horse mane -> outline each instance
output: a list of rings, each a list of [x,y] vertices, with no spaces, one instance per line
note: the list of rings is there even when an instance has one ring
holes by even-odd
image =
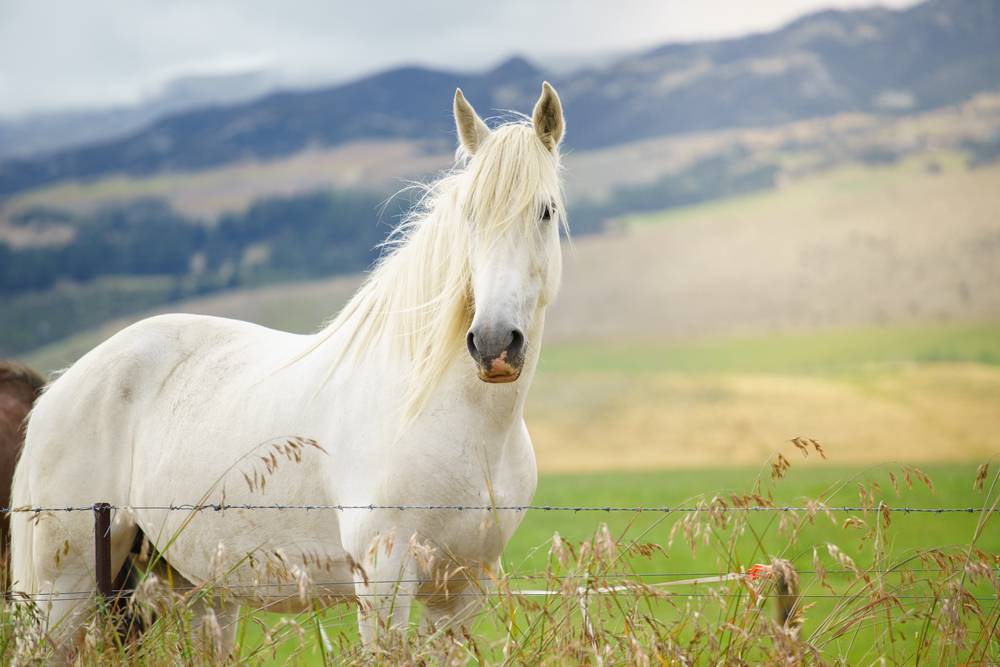
[[[41,393],[46,384],[45,378],[35,371],[26,365],[16,361],[7,359],[0,359],[0,382],[22,382],[28,385],[36,396]]]
[[[546,148],[529,122],[511,122],[497,127],[473,157],[459,150],[456,167],[423,189],[423,195],[383,246],[384,253],[368,277],[344,308],[320,331],[311,347],[300,358],[319,348],[335,334],[353,326],[344,349],[340,350],[326,377],[327,381],[346,358],[362,354],[379,341],[387,341],[391,348],[403,354],[409,370],[405,419],[416,418],[451,362],[466,349],[464,341],[474,313],[469,260],[472,235],[487,248],[501,239],[516,224],[524,224],[526,234],[539,234],[536,212],[544,205],[555,202],[554,223],[565,225],[565,211],[559,180],[559,155]]]

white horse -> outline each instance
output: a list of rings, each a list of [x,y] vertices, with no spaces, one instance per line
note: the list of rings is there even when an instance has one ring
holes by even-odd
[[[31,418],[13,489],[13,506],[50,507],[79,506],[101,501],[133,509],[117,512],[111,534],[113,572],[123,564],[138,529],[150,539],[170,566],[191,583],[224,581],[239,597],[211,602],[222,631],[221,648],[228,655],[234,640],[237,604],[288,610],[310,607],[313,601],[361,601],[360,632],[367,645],[405,629],[412,599],[421,600],[434,627],[467,621],[477,606],[472,584],[488,577],[523,515],[514,511],[376,510],[314,511],[233,509],[192,513],[149,508],[183,503],[272,504],[412,504],[517,505],[531,502],[536,485],[536,461],[522,410],[538,358],[546,307],[557,291],[561,268],[559,228],[564,219],[558,148],[564,131],[561,103],[547,82],[530,120],[489,129],[458,90],[454,100],[459,165],[433,185],[365,284],[332,322],[316,335],[294,335],[235,320],[179,314],[149,318],[123,330],[80,359],[43,394]],[[95,590],[93,531],[90,512],[13,515],[13,590],[44,601],[47,636],[70,657],[93,601],[66,600],[60,593]],[[444,582],[443,572],[461,572]]]

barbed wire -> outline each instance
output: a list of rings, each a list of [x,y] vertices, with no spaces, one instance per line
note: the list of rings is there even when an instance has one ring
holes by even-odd
[[[546,590],[528,590],[508,589],[504,591],[464,591],[421,593],[417,591],[369,592],[354,592],[342,594],[328,593],[325,597],[342,598],[344,602],[357,598],[390,596],[395,598],[404,597],[426,599],[497,596],[509,595],[517,597],[580,597],[577,590],[567,592],[556,589]],[[706,598],[735,598],[747,596],[745,591],[728,593],[720,591],[702,593],[664,591],[648,585],[637,584],[618,588],[615,592],[649,594],[652,590],[665,597]],[[44,594],[32,596],[6,594],[7,602],[28,603],[66,601],[80,601],[99,597],[96,591]],[[860,599],[866,597],[864,593],[800,593],[795,596],[804,599]],[[913,601],[946,599],[947,595],[916,595],[910,594],[898,595],[883,593],[884,597],[896,600],[906,600]],[[296,590],[287,594],[253,595],[255,599],[286,600],[301,597]],[[1000,596],[979,596],[963,595],[961,599],[980,602],[1000,602]],[[135,591],[129,589],[112,592],[114,596],[126,597]],[[210,592],[214,595],[233,589],[225,587],[212,587]],[[239,597],[249,597],[248,593],[242,593]],[[315,593],[306,597],[318,597]],[[287,584],[291,589],[295,584]]]
[[[576,574],[560,575],[540,573],[512,573],[497,577],[462,577],[455,582],[475,583],[495,583],[501,581],[536,581],[551,580],[555,581],[578,580],[604,584],[618,580],[630,583],[627,579],[664,579],[721,576],[719,572],[711,571],[675,571],[646,573],[624,572],[606,573],[598,575],[590,574]],[[210,584],[177,586],[167,586],[171,592],[190,592],[198,590],[240,590],[287,587],[294,588],[298,586],[297,582],[287,582],[240,584],[227,584],[220,586]],[[902,569],[865,570],[866,575],[897,575],[944,572],[942,568],[922,568]],[[803,570],[795,569],[797,575],[812,575],[821,574],[825,576],[851,574],[857,574],[855,570],[845,569]],[[366,585],[421,583],[427,583],[427,579],[411,578],[394,578],[381,580],[367,580]],[[314,588],[355,586],[357,581],[349,580],[309,582],[309,586]],[[92,590],[63,591],[52,595],[85,596],[94,594]],[[112,589],[112,595],[130,595],[136,592],[135,588]],[[705,585],[706,582],[690,582],[691,586]],[[996,573],[1000,575],[1000,568],[995,568]],[[646,584],[635,584],[640,587]]]
[[[544,505],[482,505],[436,504],[259,504],[209,503],[157,505],[117,505],[100,503],[91,505],[38,507],[30,506],[8,507],[0,508],[0,514],[26,513],[94,511],[99,504],[113,511],[185,511],[190,512],[240,510],[267,510],[278,511],[293,510],[316,511],[330,510],[341,511],[365,510],[370,511],[386,510],[405,511],[505,511],[524,512],[528,511],[626,513],[708,513],[731,512],[810,512],[814,513],[835,512],[874,512],[884,508],[894,513],[953,514],[1000,513],[1000,507],[988,508],[966,507],[918,507],[904,506],[894,507],[884,503],[874,506],[787,506],[756,505],[752,506],[725,505],[697,506],[570,506]]]
[[[830,512],[853,513],[877,512],[886,509],[894,513],[947,514],[999,513],[1000,508],[950,507],[892,507],[882,503],[876,506],[825,506],[820,504],[803,506],[773,506],[769,505],[741,506],[718,505],[708,506],[599,506],[416,504],[270,504],[200,503],[157,505],[114,505],[106,503],[87,505],[55,507],[0,507],[0,514],[64,512],[94,512],[100,509],[115,511],[153,511],[222,512],[229,510],[375,511],[380,510],[407,511],[510,511],[638,513],[798,512],[821,513]],[[72,600],[85,600],[95,595],[95,591],[73,591],[37,596],[4,596],[8,601],[21,602]],[[622,576],[634,579],[703,576],[718,575],[712,572],[656,572],[652,573],[603,574],[600,581]],[[288,583],[209,586],[213,592],[282,587],[295,588],[297,583]],[[595,579],[584,575],[544,575],[521,574],[504,576],[502,580],[554,579]],[[898,574],[922,572],[941,572],[940,568],[880,570],[871,574]],[[311,588],[354,586],[353,581],[309,583]],[[801,594],[802,598],[856,598],[856,594]],[[559,591],[531,591],[508,589],[511,595],[558,595]],[[657,584],[646,584],[641,581],[628,581],[627,590],[643,591]],[[690,597],[728,597],[718,592],[704,594],[686,593],[675,594]],[[932,600],[941,596],[891,596],[895,599]],[[361,597],[383,593],[352,593],[347,596],[331,593],[335,597]],[[206,586],[172,587],[180,592],[197,590]],[[824,570],[823,574],[850,574],[853,570]],[[439,595],[482,595],[482,592],[452,592]],[[119,589],[113,595],[131,595],[135,589]],[[397,592],[399,594],[426,597],[437,594]],[[978,601],[997,601],[1000,597],[974,597]],[[819,574],[814,570],[801,570],[798,574]],[[296,593],[276,596],[276,599],[295,597]],[[417,583],[393,580],[381,583]],[[481,581],[495,579],[483,577]]]

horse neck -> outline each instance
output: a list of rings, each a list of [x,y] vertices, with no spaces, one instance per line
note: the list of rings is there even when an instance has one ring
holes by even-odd
[[[533,341],[527,349],[521,375],[515,383],[497,385],[483,382],[478,377],[466,352],[457,356],[448,375],[440,384],[445,396],[456,395],[471,408],[485,411],[491,416],[490,423],[503,430],[523,419],[524,406],[532,383],[539,359],[545,319],[544,308],[539,308],[526,332],[529,341]]]
[[[483,424],[488,424],[496,432],[506,433],[509,428],[522,420],[525,401],[538,364],[544,325],[544,308],[539,308],[526,333],[533,344],[528,347],[520,379],[510,384],[489,384],[480,380],[462,340],[440,342],[457,348],[440,374],[440,378],[421,413],[425,415],[440,415],[442,410],[447,412],[464,411],[481,415]],[[405,402],[405,388],[409,384],[397,381],[406,371],[408,360],[399,348],[392,345],[389,338],[383,337],[367,351],[368,359],[385,374],[380,381],[383,386],[402,392],[395,397],[401,407]],[[412,422],[401,416],[400,425],[404,428]],[[372,368],[368,363],[363,363],[355,368]]]

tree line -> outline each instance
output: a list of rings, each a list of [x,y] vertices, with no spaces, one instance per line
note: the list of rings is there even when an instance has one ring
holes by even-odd
[[[106,275],[171,276],[183,282],[186,293],[198,293],[246,284],[354,272],[368,268],[378,255],[378,248],[411,203],[404,195],[387,200],[380,194],[352,191],[324,191],[259,200],[242,212],[227,213],[212,221],[195,219],[176,211],[165,200],[150,198],[112,205],[83,216],[43,207],[25,211],[11,221],[17,225],[69,225],[75,230],[72,239],[65,245],[15,248],[0,241],[0,293],[11,294],[48,289],[60,281],[88,282]],[[745,149],[738,149],[697,162],[681,172],[648,184],[620,188],[604,201],[584,202],[570,206],[570,227],[576,235],[602,231],[609,220],[626,214],[655,211],[772,187],[778,167],[770,163],[754,163]]]
[[[383,210],[381,197],[370,193],[328,191],[259,201],[240,213],[228,213],[211,222],[184,216],[161,199],[143,199],[104,208],[82,217],[61,210],[35,209],[24,212],[12,222],[22,225],[72,225],[74,237],[65,245],[16,248],[0,241],[0,291],[7,294],[46,289],[63,280],[87,282],[106,275],[163,275],[193,279],[209,287],[229,287],[263,276],[305,277],[361,270],[370,264],[377,254],[376,246],[385,238],[399,216],[401,203],[389,203]],[[252,257],[255,246],[261,251]]]

